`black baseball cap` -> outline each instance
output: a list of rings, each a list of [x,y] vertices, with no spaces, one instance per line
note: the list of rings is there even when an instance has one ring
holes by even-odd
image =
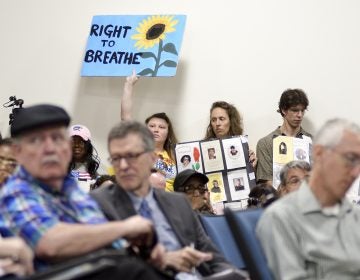
[[[66,128],[70,122],[70,117],[64,109],[54,105],[44,104],[26,107],[19,110],[14,117],[14,119],[10,129],[12,137],[16,137],[27,132],[43,127],[51,125],[64,125]]]
[[[191,178],[193,177],[197,177],[201,180],[203,184],[206,184],[209,180],[207,176],[192,169],[187,169],[177,174],[179,175],[177,175],[175,178],[174,183],[174,190],[177,192],[183,192],[185,183]]]

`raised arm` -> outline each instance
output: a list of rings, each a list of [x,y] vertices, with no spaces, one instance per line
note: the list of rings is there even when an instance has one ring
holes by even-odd
[[[136,75],[136,73],[134,69],[132,75],[127,77],[124,85],[123,94],[121,100],[121,120],[131,120],[132,118],[132,100],[133,88],[135,84],[138,80],[139,79]]]

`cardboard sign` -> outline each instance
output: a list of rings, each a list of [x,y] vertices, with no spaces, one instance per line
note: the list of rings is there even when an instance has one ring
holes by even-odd
[[[82,65],[81,76],[129,76],[134,69],[139,76],[175,76],[177,67],[179,55],[186,19],[186,15],[114,15],[112,16],[94,16],[91,24],[90,31]]]

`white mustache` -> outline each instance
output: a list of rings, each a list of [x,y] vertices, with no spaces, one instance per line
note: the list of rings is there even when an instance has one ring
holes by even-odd
[[[49,155],[42,159],[41,164],[48,164],[59,163],[60,161],[58,157],[59,156],[53,155]]]

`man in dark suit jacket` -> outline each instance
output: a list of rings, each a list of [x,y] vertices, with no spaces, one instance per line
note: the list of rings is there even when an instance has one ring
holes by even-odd
[[[149,183],[150,170],[156,159],[153,136],[149,130],[141,123],[130,121],[125,121],[112,129],[108,138],[108,147],[110,155],[110,160],[113,165],[116,174],[117,184],[95,190],[91,193],[98,202],[106,216],[111,220],[121,220],[139,214],[148,215],[154,224],[159,240],[166,247],[165,262],[166,267],[174,269],[181,280],[184,274],[194,274],[199,273],[204,276],[210,275],[233,267],[220,255],[204,232],[186,197],[182,194],[166,192],[162,190],[152,188]],[[149,208],[144,212],[144,200]]]

